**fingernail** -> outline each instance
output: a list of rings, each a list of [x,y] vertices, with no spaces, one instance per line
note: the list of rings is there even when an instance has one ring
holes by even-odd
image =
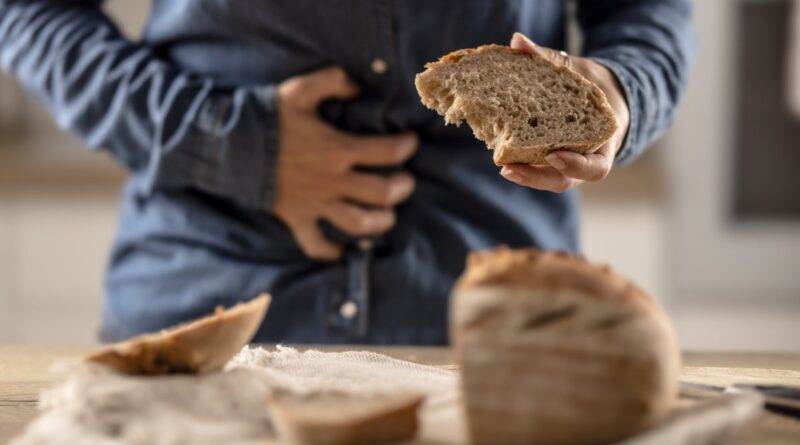
[[[515,32],[514,35],[516,37],[520,38],[532,46],[536,47],[537,45],[526,36],[523,34],[519,32]]]
[[[524,177],[520,174],[512,170],[505,167],[503,167],[500,172],[500,175],[509,180],[516,182],[524,180]]]
[[[545,159],[551,166],[559,170],[566,168],[567,165],[561,157],[554,153],[553,153],[546,156]]]

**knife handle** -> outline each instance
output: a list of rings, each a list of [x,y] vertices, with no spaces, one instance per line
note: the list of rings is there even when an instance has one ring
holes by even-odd
[[[731,392],[756,391],[762,394],[765,398],[765,408],[771,411],[798,419],[800,419],[800,388],[777,385],[760,385],[736,384],[727,388],[725,392]]]

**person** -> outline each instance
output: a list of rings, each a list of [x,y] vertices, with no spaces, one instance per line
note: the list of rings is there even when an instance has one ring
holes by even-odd
[[[602,180],[614,164],[630,162],[671,124],[693,52],[690,0],[584,0],[575,2],[585,41],[581,57],[562,54],[566,38],[566,5],[560,0],[350,0],[344,1],[154,0],[142,42],[128,41],[102,10],[101,0],[0,0],[0,62],[51,111],[60,127],[79,136],[90,148],[103,148],[131,172],[123,192],[120,222],[107,273],[101,338],[108,342],[163,328],[268,291],[274,300],[256,340],[270,342],[409,344],[446,344],[448,296],[468,252],[501,244],[578,251],[578,211],[576,187],[580,182]],[[486,147],[466,127],[446,126],[439,116],[420,105],[413,78],[428,62],[456,49],[508,42],[516,48],[542,54],[576,69],[604,89],[619,121],[620,131],[594,155],[558,152],[548,157],[549,166],[516,165],[497,170]]]

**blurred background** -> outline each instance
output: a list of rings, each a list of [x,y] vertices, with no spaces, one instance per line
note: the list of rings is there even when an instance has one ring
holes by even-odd
[[[608,262],[655,295],[671,314],[685,349],[800,351],[800,76],[800,14],[790,15],[792,0],[705,0],[695,2],[699,55],[676,127],[645,156],[632,166],[615,170],[604,183],[584,186],[582,239],[586,256]],[[125,174],[105,156],[88,154],[77,140],[57,129],[47,114],[8,77],[0,73],[0,342],[88,343],[95,341],[102,298],[102,276],[116,221],[118,195]],[[107,1],[108,10],[132,39],[138,36],[147,16],[149,1]]]

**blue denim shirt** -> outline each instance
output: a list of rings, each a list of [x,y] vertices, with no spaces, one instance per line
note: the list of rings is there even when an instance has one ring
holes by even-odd
[[[268,290],[275,298],[257,339],[270,342],[443,344],[447,341],[448,294],[468,251],[502,244],[577,251],[578,211],[575,192],[556,194],[520,187],[500,177],[485,146],[465,127],[444,126],[442,118],[421,106],[412,80],[425,63],[456,49],[491,43],[507,44],[513,32],[521,31],[545,47],[565,47],[565,12],[563,0],[336,0],[155,0],[142,42],[127,41],[103,12],[101,0],[0,0],[0,63],[49,109],[60,126],[82,138],[92,149],[103,148],[132,173],[122,195],[120,223],[107,275],[103,339],[116,340],[175,324]],[[337,127],[358,134],[389,134],[413,129],[420,136],[421,149],[405,166],[418,180],[412,197],[398,208],[397,225],[371,244],[352,240],[342,261],[317,263],[303,256],[284,224],[272,214],[279,135],[274,86],[284,79],[333,64],[342,66],[363,89],[358,99],[325,103],[319,113]],[[584,54],[607,65],[622,82],[631,111],[631,125],[618,161],[631,160],[669,126],[686,79],[692,48],[689,0],[577,0],[579,20],[585,34]],[[388,70],[377,73],[370,68],[376,58],[385,61]]]

